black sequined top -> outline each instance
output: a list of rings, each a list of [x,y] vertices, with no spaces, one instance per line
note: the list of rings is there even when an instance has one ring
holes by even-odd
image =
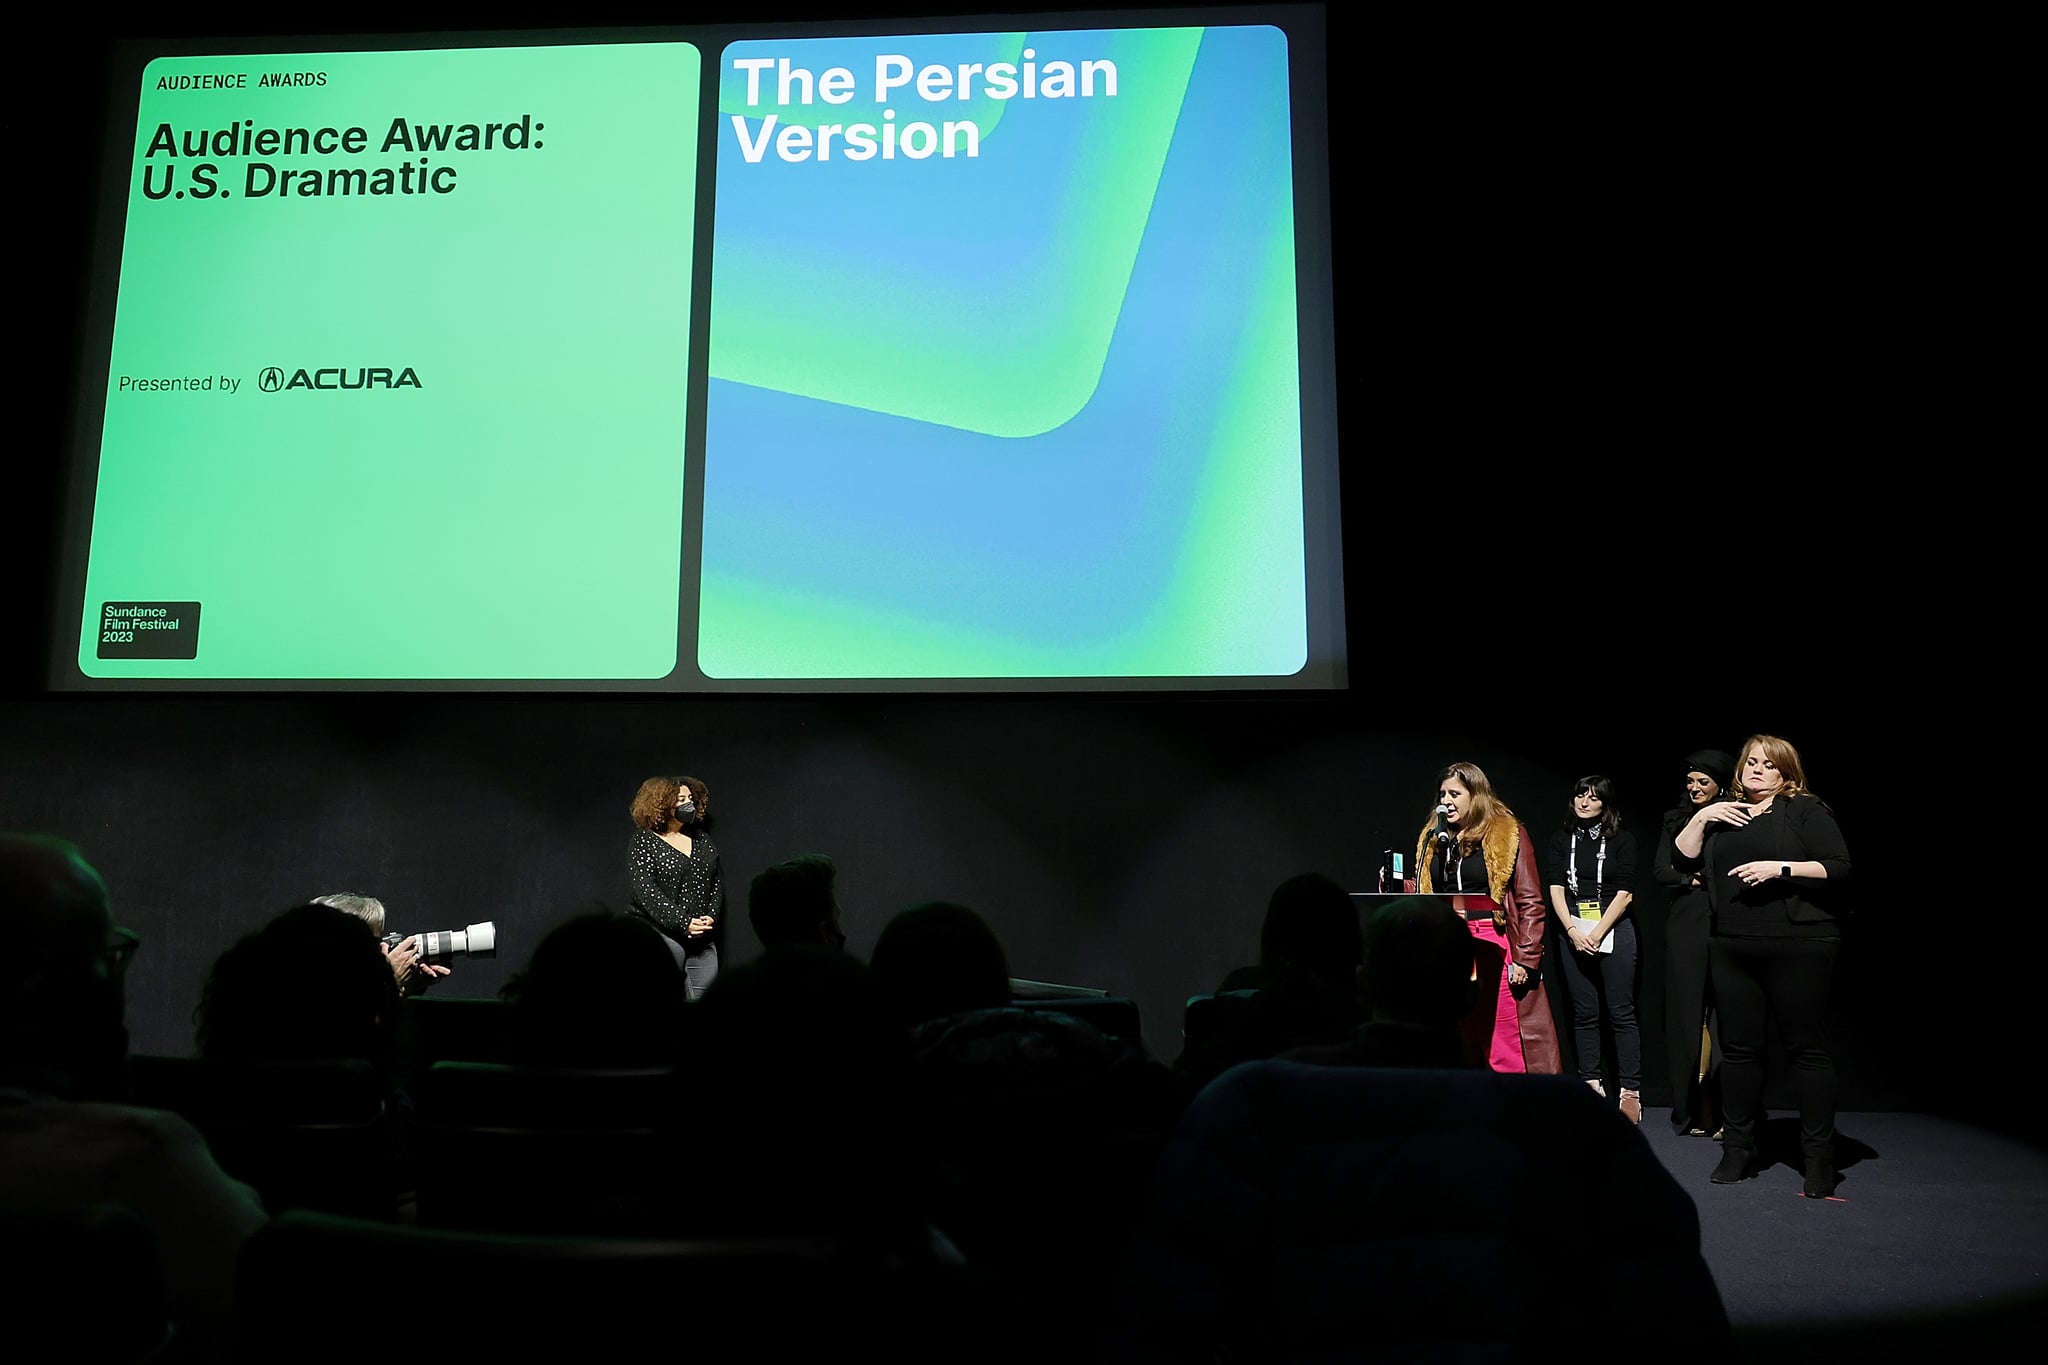
[[[725,909],[725,894],[718,852],[709,837],[701,831],[691,834],[692,852],[687,857],[653,831],[636,830],[628,854],[632,909],[650,920],[675,941],[685,940],[691,919],[707,914],[721,920]]]

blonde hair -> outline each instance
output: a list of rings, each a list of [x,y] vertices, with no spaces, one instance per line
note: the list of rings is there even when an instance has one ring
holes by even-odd
[[[1760,749],[1765,757],[1777,767],[1783,782],[1777,794],[1792,797],[1812,794],[1807,787],[1802,761],[1795,747],[1788,741],[1775,735],[1755,734],[1746,739],[1740,748],[1736,780],[1738,794],[1744,790],[1740,785],[1740,770],[1753,748]]]
[[[1468,850],[1478,844],[1487,826],[1496,819],[1514,820],[1514,812],[1498,797],[1482,769],[1470,762],[1454,762],[1444,768],[1436,779],[1439,793],[1445,781],[1456,778],[1472,798],[1470,815],[1458,829],[1457,840],[1461,849]],[[1427,831],[1434,818],[1424,826]]]

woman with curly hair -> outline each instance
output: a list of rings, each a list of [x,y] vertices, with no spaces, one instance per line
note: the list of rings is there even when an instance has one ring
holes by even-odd
[[[1496,1072],[1558,1074],[1560,1067],[1556,1030],[1541,977],[1546,915],[1541,879],[1529,832],[1494,792],[1483,770],[1463,762],[1448,765],[1439,773],[1436,808],[1418,838],[1416,861],[1422,894],[1452,895],[1472,935],[1505,949],[1488,1064]]]
[[[708,834],[709,796],[707,785],[697,777],[652,777],[642,783],[630,807],[636,830],[628,851],[631,910],[649,921],[663,934],[685,978],[687,997],[695,1001],[708,988],[718,971],[718,945],[726,901],[719,855]]]

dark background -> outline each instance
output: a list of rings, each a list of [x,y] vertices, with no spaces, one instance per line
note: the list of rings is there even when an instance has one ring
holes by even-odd
[[[744,882],[765,864],[810,849],[838,860],[852,950],[865,954],[889,914],[920,899],[953,898],[981,910],[1008,945],[1014,975],[1106,988],[1137,999],[1153,1051],[1177,1053],[1181,1003],[1256,954],[1259,918],[1275,883],[1310,868],[1367,889],[1384,846],[1412,847],[1445,761],[1477,761],[1540,838],[1557,823],[1576,776],[1606,772],[1643,847],[1647,1091],[1662,1102],[1660,896],[1646,875],[1658,814],[1677,798],[1685,753],[1769,730],[1795,741],[1856,854],[1855,916],[1839,979],[1837,1032],[1845,1108],[1926,1107],[2018,1126],[1991,1090],[2019,1036],[2017,991],[1977,953],[1934,1003],[1913,985],[1942,970],[1930,932],[1933,842],[1895,814],[1916,734],[1894,718],[1925,684],[1889,581],[1891,524],[1864,511],[1870,475],[1832,440],[1832,418],[1868,397],[1854,361],[1868,320],[1837,225],[1843,184],[1804,154],[1819,117],[1788,53],[1801,39],[1558,19],[1329,17],[1328,72],[1350,688],[1334,694],[762,697],[514,694],[48,695],[42,683],[110,40],[119,36],[310,32],[332,13],[206,7],[68,16],[17,72],[30,91],[9,102],[8,141],[19,157],[9,219],[33,237],[17,286],[37,344],[17,369],[4,498],[9,593],[0,825],[70,836],[109,879],[119,917],[145,936],[130,987],[136,1049],[182,1053],[203,972],[232,938],[308,895],[348,888],[382,896],[405,932],[497,921],[500,957],[460,963],[443,992],[493,994],[554,919],[596,901],[624,905],[628,799],[643,776],[687,770],[710,783],[733,912],[727,961],[751,954]],[[403,7],[371,3],[347,11],[355,32],[960,13],[959,6]],[[309,542],[341,566],[365,547]]]

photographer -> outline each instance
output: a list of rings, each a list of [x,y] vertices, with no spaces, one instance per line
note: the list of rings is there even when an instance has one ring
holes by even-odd
[[[354,893],[333,893],[315,897],[312,902],[344,911],[367,922],[383,944],[385,954],[394,974],[401,996],[416,996],[427,990],[436,979],[450,975],[452,968],[422,959],[419,938],[415,935],[395,942],[385,928],[386,913],[383,903],[378,898]]]

